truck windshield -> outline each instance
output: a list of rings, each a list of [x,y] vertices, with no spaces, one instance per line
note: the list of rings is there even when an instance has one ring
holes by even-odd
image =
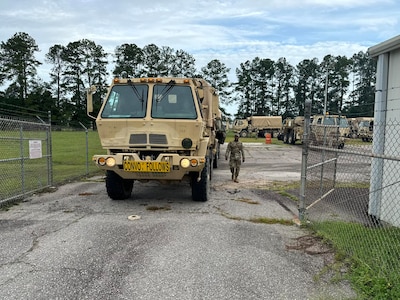
[[[342,128],[348,128],[349,126],[347,119],[343,118],[340,118],[340,122],[339,127]]]
[[[334,117],[325,117],[323,123],[323,125],[336,125],[336,118]]]
[[[112,87],[101,115],[102,118],[141,118],[145,117],[147,104],[146,100],[148,93],[148,86],[144,84],[139,84],[134,86],[128,85],[116,85]]]
[[[370,121],[361,121],[359,125],[359,127],[369,127],[370,125]]]
[[[168,84],[155,84],[153,90],[153,95],[152,104],[151,117],[157,119],[157,118],[164,119],[197,119],[197,114],[193,98],[192,89],[188,86],[181,86],[173,84],[174,85]]]

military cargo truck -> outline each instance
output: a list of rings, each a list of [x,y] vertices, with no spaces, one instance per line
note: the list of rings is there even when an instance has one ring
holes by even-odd
[[[354,138],[360,138],[364,141],[370,141],[372,140],[373,128],[373,122],[374,118],[372,117],[355,117],[357,118],[352,118],[348,119],[350,128],[350,132],[349,137]],[[360,131],[360,127],[361,125],[361,129]]]
[[[108,195],[111,199],[117,200],[129,198],[133,189],[134,181],[157,181],[161,183],[170,183],[176,181],[184,181],[190,183],[192,199],[196,201],[207,201],[209,197],[213,166],[217,157],[218,144],[224,142],[225,137],[219,107],[219,98],[217,92],[209,83],[202,79],[182,78],[115,78],[108,89],[107,94],[96,117],[92,116],[93,112],[93,95],[97,87],[91,87],[87,94],[87,109],[88,115],[95,119],[101,143],[107,154],[93,156],[94,163],[101,169],[105,171],[106,177],[105,182]]]
[[[289,144],[295,144],[296,141],[300,141],[302,142],[304,130],[304,117],[302,116],[298,116],[294,118],[287,118],[283,121],[282,126],[282,128],[280,134],[280,138],[284,143]]]
[[[238,134],[242,137],[246,137],[254,133],[257,136],[264,137],[266,133],[270,133],[272,138],[275,135],[277,135],[281,128],[282,124],[282,116],[252,116],[245,119],[235,119],[233,126],[233,131]]]
[[[311,117],[310,138],[310,144],[319,146],[323,145],[335,148],[344,149],[345,139],[342,135],[341,137],[340,128],[340,124],[343,118],[341,118],[337,115],[315,115]]]
[[[367,142],[371,142],[373,138],[373,132],[374,118],[372,117],[359,117],[358,120],[358,137],[362,139],[362,141]]]

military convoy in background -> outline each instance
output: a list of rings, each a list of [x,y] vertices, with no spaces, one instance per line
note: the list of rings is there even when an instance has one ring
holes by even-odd
[[[346,138],[360,138],[364,141],[372,141],[373,129],[373,117],[363,117],[348,119],[344,116],[334,115],[326,115],[317,115],[311,116],[310,123],[310,143],[314,145],[328,145],[339,149],[344,147]],[[303,143],[304,125],[304,116],[299,116],[294,118],[289,117],[283,120],[281,130],[277,138],[288,144]]]
[[[108,90],[97,117],[91,115],[93,111],[93,99],[92,95],[96,90],[95,85],[88,91],[87,104],[87,114],[96,120],[96,124],[102,147],[106,150],[106,154],[93,155],[93,162],[101,169],[105,171],[106,177],[106,189],[109,197],[115,200],[130,198],[132,192],[134,181],[157,181],[161,183],[169,183],[175,181],[186,181],[190,183],[193,201],[208,201],[210,191],[210,181],[212,177],[212,168],[216,167],[219,154],[219,145],[224,143],[225,137],[225,130],[223,125],[219,108],[219,98],[216,91],[209,83],[202,79],[184,78],[115,78]]]

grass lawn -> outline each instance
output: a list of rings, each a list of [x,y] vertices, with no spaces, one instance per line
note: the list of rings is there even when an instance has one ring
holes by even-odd
[[[102,149],[98,135],[98,133],[94,131],[89,131],[87,134],[87,143],[88,147],[86,147],[86,133],[82,131],[52,131],[53,179],[53,183],[60,183],[75,178],[89,174],[92,174],[97,172],[101,172],[94,164],[91,159],[94,154],[101,154],[107,152]]]

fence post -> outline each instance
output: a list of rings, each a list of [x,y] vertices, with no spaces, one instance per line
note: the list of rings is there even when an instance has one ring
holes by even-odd
[[[88,144],[88,129],[80,122],[78,123],[85,129],[86,137],[86,175],[90,174],[89,173],[89,161]]]
[[[47,139],[48,163],[47,161],[48,169],[48,184],[51,186],[53,186],[53,173],[52,154],[52,129],[51,125],[52,119],[51,111],[48,111],[48,122],[49,126],[47,128]]]
[[[24,193],[25,193],[25,166],[24,147],[24,142],[23,131],[23,127],[24,126],[20,125],[20,146],[20,150],[21,174],[21,192]]]
[[[305,194],[307,174],[307,161],[308,157],[309,135],[310,126],[311,110],[311,100],[307,100],[305,101],[304,120],[303,140],[302,153],[301,174],[300,197],[298,211],[299,209],[299,219],[302,224],[305,220]]]

